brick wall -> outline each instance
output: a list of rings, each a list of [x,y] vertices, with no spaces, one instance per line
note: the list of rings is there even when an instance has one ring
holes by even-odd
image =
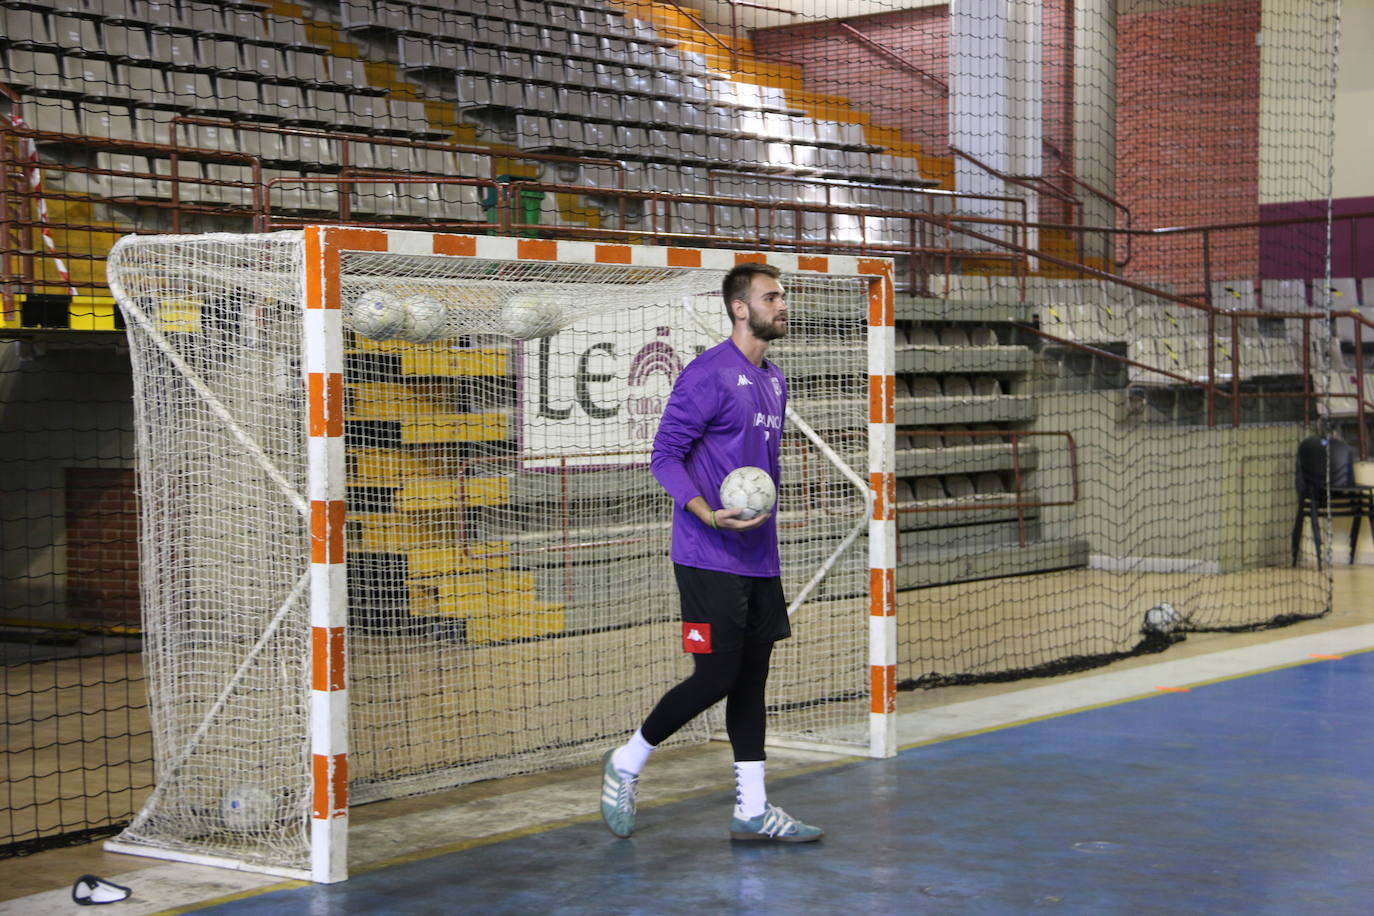
[[[899,129],[905,142],[920,143],[925,153],[948,156],[947,95],[938,83],[897,66],[882,55],[849,38],[834,23],[817,23],[757,31],[753,35],[754,52],[764,59],[793,64],[803,69],[804,87],[809,91],[848,97],[858,109],[869,113],[876,125]],[[944,83],[948,84],[948,7],[943,5],[844,20],[853,28]]]
[[[1255,40],[1261,24],[1261,0],[1223,0],[1164,11],[1123,14],[1118,21],[1117,194],[1131,209],[1138,228],[1258,220],[1258,135],[1260,56]],[[1160,243],[1137,243],[1128,273],[1138,278],[1170,281],[1182,292],[1202,289],[1202,255],[1198,238]],[[1255,232],[1248,230],[1213,239],[1212,276],[1216,279],[1254,277],[1257,269]]]
[[[1219,0],[1148,12],[1123,13],[1117,21],[1117,196],[1132,208],[1134,226],[1146,228],[1258,219],[1258,131],[1260,56],[1255,37],[1260,28],[1261,0]],[[935,83],[902,70],[861,45],[845,39],[833,22],[756,31],[753,44],[761,56],[801,66],[807,90],[845,96],[880,124],[899,128],[906,140],[921,144],[929,154],[948,155],[948,97]],[[1073,103],[1071,82],[1072,4],[1067,0],[1045,0],[1042,19],[1045,174],[1050,176],[1073,159]],[[940,79],[948,82],[948,6],[937,6],[845,21]],[[1135,242],[1128,275],[1168,283],[1185,292],[1202,290],[1202,256],[1199,238]],[[1223,279],[1256,276],[1257,235],[1249,230],[1212,239],[1212,278]],[[1069,217],[1068,208],[1048,202],[1043,215],[1052,222]],[[1070,189],[1068,181],[1055,179],[1061,188]]]
[[[134,471],[127,469],[68,468],[65,472],[65,503],[67,554],[67,594],[68,616],[74,619],[112,624],[138,622],[140,618],[138,563],[138,515]]]
[[[836,24],[823,22],[756,32],[753,37],[755,51],[765,58],[793,64],[803,69],[806,90],[847,97],[857,108],[870,114],[875,124],[898,129],[906,141],[920,144],[927,154],[948,157],[948,93],[942,85],[949,85],[949,17],[947,4],[893,13],[845,20],[851,26],[936,79],[928,79],[897,66],[882,55],[847,37]],[[1058,167],[1073,168],[1072,0],[1044,0],[1042,8],[1043,78],[1043,131],[1045,172],[1058,187],[1071,191],[1071,183],[1056,176]],[[1068,208],[1048,199],[1041,217],[1055,222],[1069,219]]]

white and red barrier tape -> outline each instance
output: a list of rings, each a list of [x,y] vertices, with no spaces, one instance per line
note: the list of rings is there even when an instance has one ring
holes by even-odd
[[[76,297],[77,291],[71,283],[70,275],[65,263],[56,253],[56,244],[49,224],[47,205],[42,193],[42,179],[36,142],[32,138],[22,137],[20,141],[20,150],[26,176],[26,182],[37,202],[37,214],[44,247],[51,255],[57,272],[71,295]],[[29,127],[21,117],[8,113],[7,118],[13,127],[21,129]]]

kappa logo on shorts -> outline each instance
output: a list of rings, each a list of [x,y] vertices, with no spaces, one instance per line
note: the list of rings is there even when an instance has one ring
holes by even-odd
[[[711,654],[711,629],[710,624],[702,623],[691,623],[683,622],[683,648],[686,653]]]

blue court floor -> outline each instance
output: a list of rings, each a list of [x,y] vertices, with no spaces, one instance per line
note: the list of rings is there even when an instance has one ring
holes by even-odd
[[[907,749],[893,760],[845,763],[770,782],[770,799],[829,833],[818,845],[733,844],[726,838],[731,798],[728,791],[642,808],[636,837],[618,841],[593,819],[423,860],[357,873],[344,884],[278,890],[194,910],[214,914],[599,914],[1030,913],[1117,914],[1374,914],[1374,656],[1373,652],[1322,660]]]

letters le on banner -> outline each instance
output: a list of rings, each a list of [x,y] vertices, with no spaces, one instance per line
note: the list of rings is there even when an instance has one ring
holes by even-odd
[[[588,317],[549,337],[520,342],[520,456],[523,469],[547,469],[647,465],[658,423],[676,377],[692,358],[718,341],[694,326],[682,305],[661,304],[621,313]]]

